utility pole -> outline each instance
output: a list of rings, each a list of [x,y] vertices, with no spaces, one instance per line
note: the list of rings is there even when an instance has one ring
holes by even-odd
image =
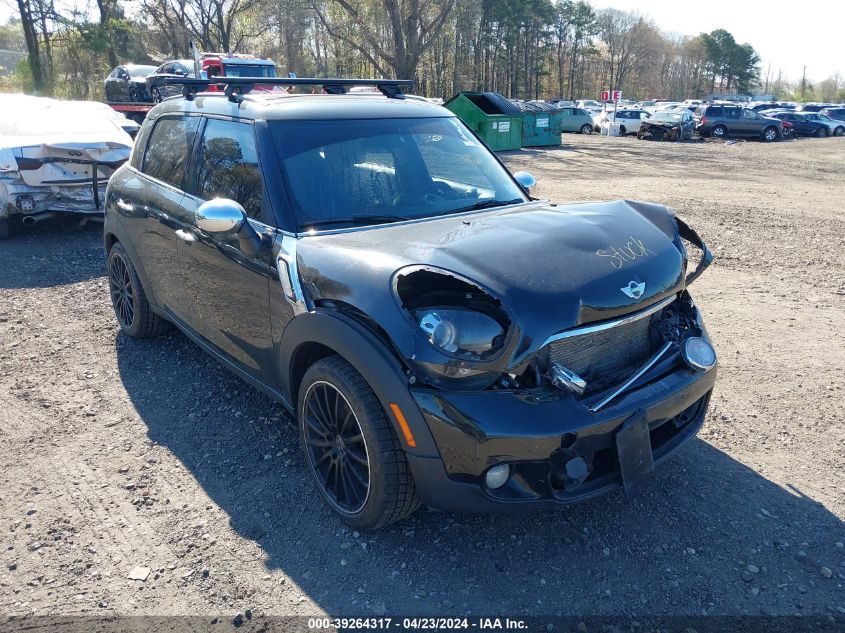
[[[802,78],[801,85],[801,97],[802,101],[803,101],[805,97],[806,83],[806,71],[807,67],[806,64],[803,68]]]

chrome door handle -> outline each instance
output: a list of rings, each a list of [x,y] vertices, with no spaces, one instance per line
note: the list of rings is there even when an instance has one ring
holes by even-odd
[[[194,234],[188,231],[181,229],[175,231],[175,233],[180,239],[189,244],[195,242],[197,238]]]
[[[131,212],[134,210],[133,204],[122,199],[118,198],[115,202],[115,205],[120,209],[124,211]]]

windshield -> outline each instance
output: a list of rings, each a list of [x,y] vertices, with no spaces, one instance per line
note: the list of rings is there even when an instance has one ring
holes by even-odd
[[[369,217],[373,223],[434,216],[491,206],[527,201],[525,195],[491,153],[469,133],[459,120],[451,118],[438,118],[307,121],[270,121],[272,138],[283,161],[291,202],[301,226],[366,224]]]
[[[275,67],[271,65],[251,65],[239,63],[228,64],[224,63],[224,74],[229,77],[252,77],[271,78],[276,76],[275,71]]]
[[[682,116],[681,112],[658,112],[651,116],[651,120],[658,121],[677,122],[681,120]]]
[[[145,77],[152,73],[156,71],[156,67],[152,66],[128,66],[127,69],[132,77]]]

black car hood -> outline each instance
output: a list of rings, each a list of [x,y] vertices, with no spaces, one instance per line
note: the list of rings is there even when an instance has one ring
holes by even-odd
[[[681,121],[643,121],[642,125],[649,127],[658,127],[666,129],[671,129],[677,127],[681,125]]]
[[[513,348],[520,360],[540,346],[551,335],[580,324],[610,318],[642,308],[682,289],[687,258],[671,211],[664,206],[628,201],[559,205],[534,202],[481,212],[303,237],[298,244],[298,260],[305,290],[317,305],[326,300],[352,307],[377,323],[408,358],[413,352],[416,334],[392,289],[395,273],[406,266],[423,265],[455,273],[484,287],[501,301],[511,315],[521,340]],[[634,300],[623,291],[632,283],[645,283],[644,293]]]

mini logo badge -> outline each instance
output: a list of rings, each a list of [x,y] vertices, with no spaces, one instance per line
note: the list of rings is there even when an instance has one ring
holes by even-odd
[[[621,289],[626,295],[633,299],[639,299],[643,295],[645,288],[645,282],[639,283],[632,280],[629,284]]]

